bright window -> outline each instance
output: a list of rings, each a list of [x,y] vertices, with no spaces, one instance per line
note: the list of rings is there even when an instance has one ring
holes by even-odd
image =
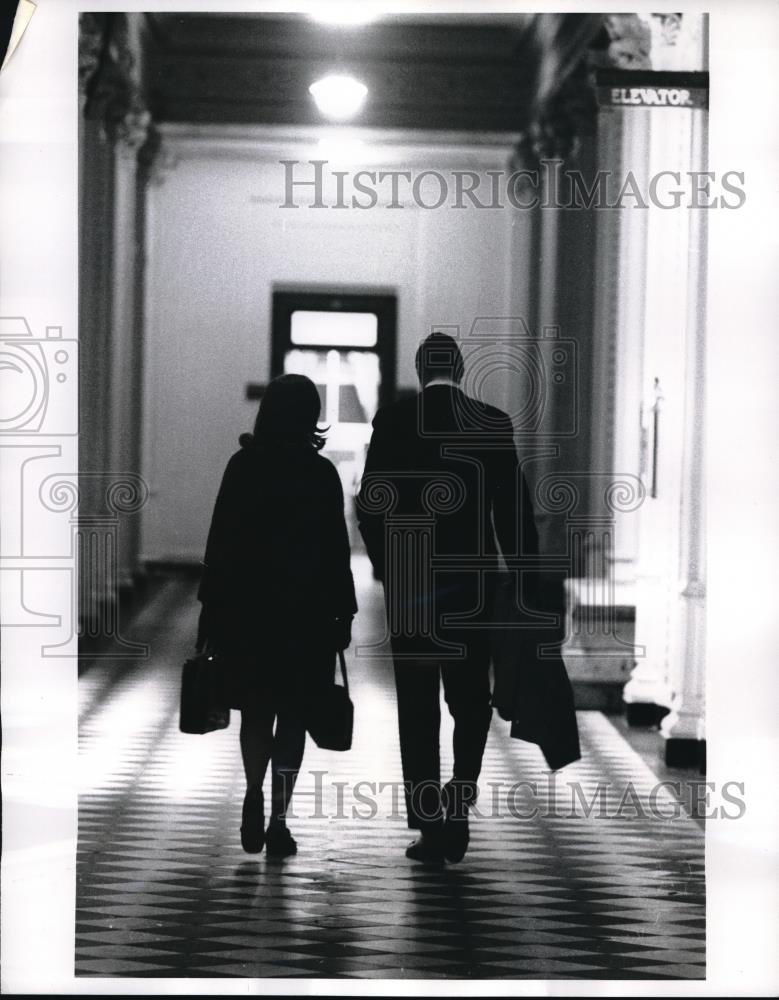
[[[368,348],[377,346],[377,316],[373,313],[296,310],[291,314],[291,344],[301,346],[356,347]]]

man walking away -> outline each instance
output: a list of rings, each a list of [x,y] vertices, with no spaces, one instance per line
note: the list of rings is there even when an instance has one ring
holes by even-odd
[[[491,716],[489,618],[499,564],[498,547],[513,569],[538,554],[538,540],[529,493],[518,463],[511,420],[506,413],[471,398],[460,389],[465,367],[457,341],[444,333],[432,333],[419,347],[415,361],[422,392],[378,411],[358,499],[358,522],[377,576],[383,582],[396,682],[400,746],[409,826],[420,834],[405,852],[410,859],[428,863],[457,862],[465,855],[469,843],[468,808],[474,803]],[[442,789],[440,782],[440,685],[454,724],[452,777]]]

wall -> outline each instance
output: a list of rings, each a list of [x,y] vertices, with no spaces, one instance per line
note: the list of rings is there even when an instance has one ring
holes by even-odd
[[[403,208],[345,209],[284,208],[284,172],[279,159],[328,158],[299,133],[283,135],[271,130],[169,126],[163,130],[162,146],[147,196],[147,249],[143,471],[151,490],[143,521],[142,557],[148,560],[200,560],[223,464],[237,446],[237,436],[252,425],[256,404],[245,400],[246,382],[266,382],[270,374],[270,319],[272,290],[331,288],[395,292],[398,299],[398,388],[415,386],[413,359],[417,343],[436,324],[461,324],[467,331],[476,316],[528,315],[528,260],[532,219],[518,210],[422,209],[405,200]],[[473,138],[460,145],[415,139],[388,144],[386,135],[378,135],[361,155],[371,169],[506,170],[510,143],[486,145]],[[512,387],[499,372],[485,389],[491,402],[506,406]],[[363,163],[331,165],[331,169],[359,168]]]

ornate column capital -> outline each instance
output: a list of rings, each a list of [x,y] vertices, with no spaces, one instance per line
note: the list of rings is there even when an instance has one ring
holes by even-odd
[[[146,176],[150,184],[158,187],[164,184],[166,178],[178,165],[181,159],[180,155],[170,144],[166,143],[158,131],[152,127],[146,143],[139,154],[141,162],[146,170]]]
[[[121,155],[133,158],[137,156],[148,140],[152,121],[150,112],[142,107],[128,111],[123,118],[115,124],[114,135],[117,146],[117,150]]]

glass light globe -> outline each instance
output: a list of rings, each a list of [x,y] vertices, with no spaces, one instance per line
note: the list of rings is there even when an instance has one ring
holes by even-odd
[[[333,120],[340,121],[348,120],[358,113],[364,102],[368,93],[368,89],[364,84],[350,76],[330,75],[317,81],[310,86],[309,90],[322,114]]]

